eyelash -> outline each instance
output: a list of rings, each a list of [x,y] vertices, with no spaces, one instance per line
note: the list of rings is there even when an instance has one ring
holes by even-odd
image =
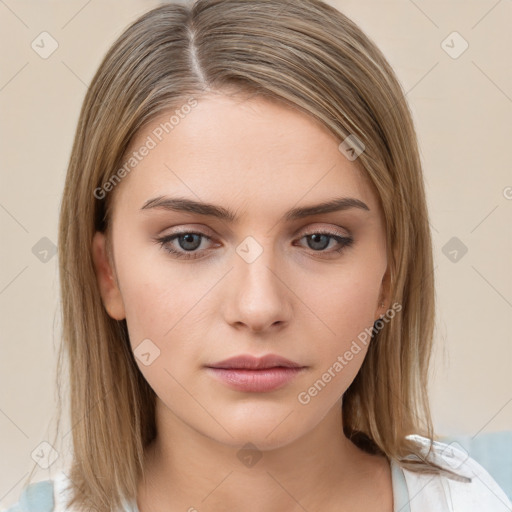
[[[212,239],[203,233],[191,231],[183,231],[162,237],[154,239],[163,249],[177,258],[187,260],[201,258],[196,254],[200,254],[197,250],[195,251],[182,252],[170,247],[168,244],[179,237],[189,234],[199,236],[208,240]],[[324,235],[336,240],[336,241],[342,245],[338,248],[330,251],[320,250],[319,251],[311,250],[312,252],[322,254],[341,253],[344,249],[349,247],[353,244],[354,240],[352,237],[342,236],[336,233],[320,230],[302,235],[299,239],[314,235]]]

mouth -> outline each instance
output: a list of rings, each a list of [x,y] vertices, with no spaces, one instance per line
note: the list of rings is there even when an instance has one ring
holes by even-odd
[[[306,367],[283,357],[274,354],[270,354],[259,358],[251,355],[246,355],[236,356],[217,363],[206,366],[207,370],[211,376],[222,382],[229,387],[236,390],[246,392],[267,392],[279,389],[290,383],[296,376],[304,371]]]

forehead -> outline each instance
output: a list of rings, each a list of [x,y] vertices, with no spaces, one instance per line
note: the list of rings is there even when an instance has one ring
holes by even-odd
[[[194,107],[188,108],[173,107],[140,129],[132,141],[125,155],[125,162],[145,146],[152,148],[143,152],[146,156],[139,158],[116,192],[122,194],[125,199],[142,204],[151,197],[162,195],[185,195],[206,201],[228,203],[242,208],[250,205],[274,209],[284,202],[288,207],[299,201],[307,203],[343,195],[359,198],[373,210],[378,208],[377,196],[363,170],[357,162],[348,160],[338,148],[340,140],[317,120],[311,116],[280,103],[259,97],[247,98],[222,94],[209,94],[195,99]]]

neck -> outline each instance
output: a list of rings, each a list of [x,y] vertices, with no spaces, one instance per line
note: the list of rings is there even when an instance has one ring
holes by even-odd
[[[140,482],[137,502],[140,512],[173,511],[207,511],[242,510],[246,512],[271,512],[315,510],[360,510],[364,501],[368,506],[368,493],[372,494],[385,477],[386,485],[382,490],[390,488],[389,462],[383,457],[373,456],[362,451],[343,435],[341,410],[334,408],[321,422],[304,436],[283,446],[262,450],[227,445],[216,441],[191,428],[166,410],[164,414],[156,414],[159,435],[147,449],[146,480]]]

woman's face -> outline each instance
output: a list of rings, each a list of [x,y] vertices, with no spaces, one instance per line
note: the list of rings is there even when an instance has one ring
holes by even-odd
[[[93,250],[101,292],[107,312],[118,320],[126,318],[131,344],[140,370],[158,397],[157,406],[162,423],[186,426],[210,438],[234,446],[251,442],[262,448],[287,444],[311,431],[329,412],[338,414],[342,395],[358,372],[368,349],[369,333],[375,320],[386,311],[379,303],[386,300],[386,243],[384,223],[377,198],[357,166],[339,150],[337,139],[310,116],[263,99],[240,100],[213,94],[199,98],[195,107],[182,109],[169,129],[172,110],[140,131],[131,145],[127,159],[137,150],[137,163],[115,188],[112,222],[113,267],[108,265],[102,233],[96,233]],[[262,356],[273,353],[296,363],[300,369],[234,370],[208,368],[230,357],[242,355]],[[357,205],[315,212],[318,206],[345,198],[357,200]]]

